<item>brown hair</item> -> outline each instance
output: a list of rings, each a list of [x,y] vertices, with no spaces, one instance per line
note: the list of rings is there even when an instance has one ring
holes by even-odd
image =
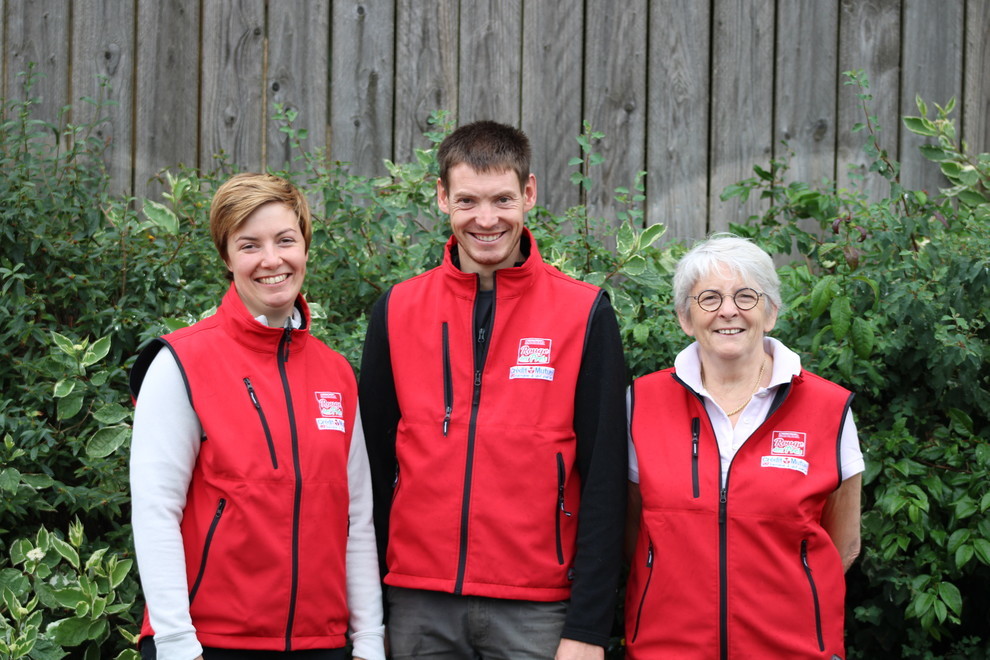
[[[531,149],[527,136],[520,130],[514,127],[488,120],[482,120],[461,126],[443,140],[437,152],[440,180],[446,190],[449,186],[448,176],[450,169],[460,164],[466,164],[479,173],[509,170],[514,171],[519,180],[521,188],[525,188],[530,172]]]
[[[255,173],[242,173],[233,176],[218,188],[212,200],[210,214],[210,231],[215,247],[226,264],[228,258],[227,243],[229,238],[247,219],[252,213],[265,204],[274,202],[283,204],[296,214],[307,253],[312,239],[312,224],[309,206],[305,196],[290,182],[274,175]]]

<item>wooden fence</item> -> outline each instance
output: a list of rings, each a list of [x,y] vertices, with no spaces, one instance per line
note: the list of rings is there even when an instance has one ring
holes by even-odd
[[[3,97],[23,98],[21,73],[34,61],[45,75],[35,88],[38,115],[50,119],[67,104],[74,122],[92,120],[94,109],[82,97],[113,100],[101,129],[115,190],[157,197],[156,172],[179,163],[208,168],[219,151],[243,168],[283,165],[288,143],[272,117],[276,102],[298,110],[297,126],[309,128],[308,147],[325,147],[332,158],[351,162],[356,173],[384,173],[382,159],[407,160],[423,140],[430,111],[445,108],[461,123],[487,117],[521,126],[532,138],[541,203],[558,212],[582,199],[569,180],[583,119],[606,135],[597,147],[607,161],[590,173],[595,183],[586,200],[596,212],[614,216],[612,190],[632,184],[638,171],[647,170],[647,219],[667,223],[671,237],[692,237],[723,228],[760,208],[758,200],[741,207],[719,201],[718,192],[784,152],[783,140],[795,154],[789,176],[803,180],[835,179],[849,186],[851,171],[863,171],[862,136],[849,129],[863,118],[854,88],[844,85],[843,70],[864,69],[869,77],[884,146],[903,163],[902,181],[909,186],[939,187],[938,170],[917,155],[919,140],[901,128],[900,115],[915,113],[915,94],[942,104],[956,96],[958,127],[973,149],[990,150],[990,2],[975,0],[0,0]],[[879,181],[867,181],[866,190],[873,197],[884,193]]]

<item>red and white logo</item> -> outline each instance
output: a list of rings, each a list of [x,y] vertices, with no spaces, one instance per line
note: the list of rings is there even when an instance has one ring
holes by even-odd
[[[551,339],[539,338],[524,338],[520,339],[517,360],[517,364],[522,365],[546,365],[550,363],[551,355]]]
[[[341,394],[337,392],[314,392],[319,407],[320,417],[315,420],[319,430],[335,430],[345,432],[344,414],[342,398]]]
[[[802,457],[806,455],[806,434],[802,432],[784,431],[773,431],[771,441],[771,455]]]

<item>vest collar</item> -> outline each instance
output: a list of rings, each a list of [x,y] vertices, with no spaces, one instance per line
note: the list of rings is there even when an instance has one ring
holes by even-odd
[[[528,228],[524,226],[520,240],[529,244],[529,253],[524,262],[517,266],[498,269],[495,274],[495,291],[497,299],[519,296],[532,285],[535,275],[542,269],[543,261],[535,240]],[[477,294],[479,278],[478,274],[462,272],[454,263],[452,251],[457,245],[456,237],[451,236],[445,246],[443,262],[441,268],[446,277],[445,278],[455,295],[473,300]]]
[[[221,303],[217,314],[225,331],[237,342],[252,350],[268,353],[276,351],[285,330],[264,325],[254,318],[244,304],[237,292],[235,283],[231,284]],[[303,318],[303,327],[291,330],[290,354],[302,350],[309,335],[310,311],[301,293],[295,303]]]

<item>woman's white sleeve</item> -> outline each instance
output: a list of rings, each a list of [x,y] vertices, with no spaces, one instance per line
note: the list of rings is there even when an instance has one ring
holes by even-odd
[[[147,605],[159,660],[191,660],[203,653],[189,614],[188,587],[183,544],[180,527],[191,477],[200,449],[202,428],[189,399],[181,370],[170,350],[163,348],[153,360],[142,383],[135,409],[131,447],[130,478],[132,501],[132,523],[136,554],[143,594]]]
[[[356,412],[347,466],[350,498],[349,507],[349,532],[346,549],[346,580],[347,602],[350,613],[350,625],[353,656],[367,660],[385,660],[382,597],[376,541],[372,515],[372,495],[369,464],[359,412]]]

